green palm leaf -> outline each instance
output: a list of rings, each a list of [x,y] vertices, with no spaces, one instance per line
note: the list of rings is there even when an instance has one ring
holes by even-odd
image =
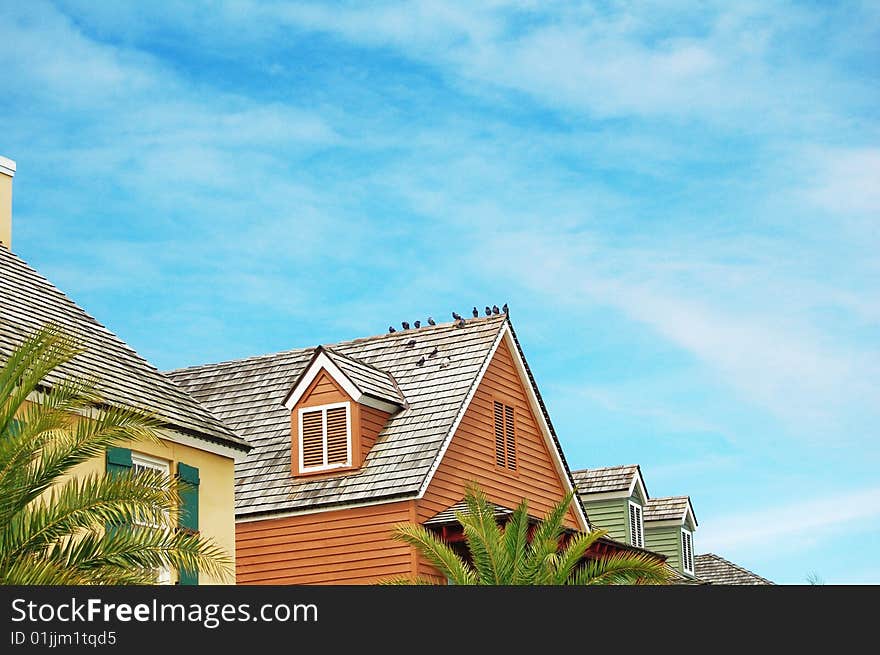
[[[611,555],[590,555],[588,551],[606,533],[601,530],[584,533],[566,533],[565,518],[573,499],[573,493],[566,494],[541,522],[535,523],[531,536],[527,502],[523,500],[509,517],[505,526],[500,526],[495,519],[493,505],[477,485],[473,483],[467,487],[465,498],[467,511],[457,512],[456,516],[463,529],[470,556],[467,562],[437,535],[420,525],[402,524],[395,526],[392,537],[411,545],[451,583],[459,585],[596,585],[619,584],[666,584],[671,574],[662,559],[646,553],[619,553]],[[397,577],[386,580],[382,584],[432,584],[432,579]]]

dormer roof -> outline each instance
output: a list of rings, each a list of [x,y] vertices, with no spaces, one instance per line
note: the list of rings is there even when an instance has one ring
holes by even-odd
[[[643,517],[645,522],[666,521],[678,521],[684,524],[687,519],[689,514],[695,528],[698,525],[689,496],[674,496],[672,497],[657,498],[649,500],[644,509],[644,513]]]
[[[308,363],[285,398],[283,404],[291,411],[321,371],[326,371],[345,391],[354,401],[389,413],[393,413],[405,407],[406,401],[392,375],[385,371],[350,356],[345,355],[325,346],[318,346]]]
[[[572,472],[572,476],[580,494],[587,496],[595,496],[599,494],[614,496],[631,496],[639,485],[641,489],[642,495],[647,501],[648,495],[639,465],[622,465],[616,466],[580,470]]]

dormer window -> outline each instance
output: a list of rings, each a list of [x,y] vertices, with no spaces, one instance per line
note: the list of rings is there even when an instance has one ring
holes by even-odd
[[[642,507],[630,500],[629,507],[630,541],[633,546],[640,548],[644,548],[644,535],[643,514]]]
[[[351,407],[349,401],[313,407],[304,407],[299,409],[299,470],[304,473],[320,471],[352,466],[351,419]]]
[[[693,533],[687,530],[681,530],[682,540],[682,567],[685,573],[694,574],[693,545]]]

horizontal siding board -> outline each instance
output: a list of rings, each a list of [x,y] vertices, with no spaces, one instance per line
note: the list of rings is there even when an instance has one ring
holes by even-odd
[[[411,501],[393,503],[323,512],[237,524],[236,564],[238,584],[256,584],[371,583],[392,575],[409,575],[412,569],[410,548],[390,538],[393,525],[410,520]]]

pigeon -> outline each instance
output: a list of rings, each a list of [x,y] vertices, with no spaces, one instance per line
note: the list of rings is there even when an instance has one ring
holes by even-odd
[[[401,324],[403,329],[406,330],[410,329],[410,325],[408,322],[404,321]]]
[[[466,325],[465,320],[462,318],[460,316],[456,324],[457,328],[464,328]]]
[[[453,311],[452,314],[452,318],[456,321],[460,320],[461,318],[461,317],[457,312]]]
[[[505,303],[502,308],[502,312],[505,314],[508,314],[509,310],[508,305],[509,304]]]
[[[420,320],[416,320],[415,322],[414,320],[414,328],[416,328],[416,329],[420,328],[421,324]]]
[[[396,331],[394,327],[393,326],[389,326],[389,333],[395,333]]]
[[[495,315],[497,315],[501,312],[500,311],[497,305],[493,305],[492,309],[492,313]]]
[[[424,365],[426,360],[424,356],[423,356],[417,361],[417,365],[421,367],[422,366]]]
[[[431,326],[437,325],[433,318],[429,316],[427,320],[428,324]]]
[[[485,307],[485,312],[486,316],[490,316],[492,312],[491,308],[488,306]]]
[[[438,348],[436,345],[430,353],[429,353],[428,357],[431,358],[435,357],[438,353]]]
[[[472,314],[473,312],[473,317],[476,318],[479,316],[479,312],[476,307],[473,307]]]
[[[406,341],[406,346],[410,348],[414,347],[416,344],[417,343],[415,339],[412,339],[407,342]]]

